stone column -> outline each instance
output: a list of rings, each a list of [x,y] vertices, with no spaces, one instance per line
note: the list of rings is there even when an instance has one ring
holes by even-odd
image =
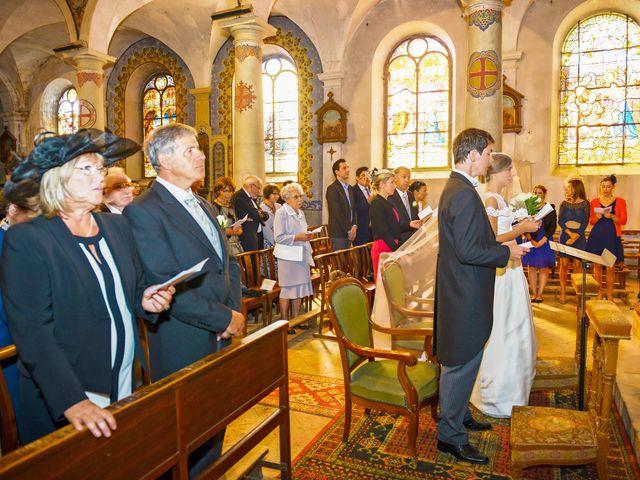
[[[2,114],[5,125],[16,139],[16,152],[20,154],[28,154],[33,147],[33,135],[28,130],[28,120],[29,112],[16,110]]]
[[[234,157],[233,173],[236,182],[239,186],[247,175],[255,175],[265,180],[264,128],[262,82],[262,47],[264,39],[277,33],[275,28],[253,14],[249,14],[236,18],[217,22],[219,27],[227,29],[233,37],[235,54],[234,99],[234,113],[233,138]]]
[[[502,9],[511,2],[506,0],[462,0],[464,14],[468,27],[468,49],[465,124],[467,128],[474,127],[489,131],[495,139],[494,150],[501,150],[502,144]]]
[[[104,131],[106,123],[106,117],[104,83],[104,69],[115,64],[116,58],[87,48],[83,47],[58,54],[65,62],[74,66],[76,70],[78,97],[80,101],[80,115],[79,128],[96,128]]]

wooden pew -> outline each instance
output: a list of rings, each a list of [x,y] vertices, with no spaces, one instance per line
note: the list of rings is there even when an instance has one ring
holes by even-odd
[[[275,429],[279,427],[280,443],[280,463],[268,465],[281,470],[282,479],[289,479],[291,470],[287,356],[287,321],[279,321],[200,361],[156,383],[146,387],[109,407],[117,421],[118,427],[111,438],[95,438],[86,429],[79,432],[69,425],[0,459],[0,479],[26,479],[151,479],[170,471],[175,479],[188,479],[188,455],[273,391],[279,389],[279,405],[274,412],[224,453],[200,478],[218,478]]]

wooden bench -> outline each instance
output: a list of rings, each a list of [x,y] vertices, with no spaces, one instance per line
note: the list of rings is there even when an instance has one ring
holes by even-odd
[[[515,478],[520,478],[522,469],[536,465],[577,465],[596,463],[598,478],[602,480],[607,478],[607,458],[609,437],[611,430],[611,409],[617,364],[618,346],[620,339],[630,339],[631,324],[613,302],[602,300],[591,300],[586,303],[586,313],[590,324],[595,331],[593,349],[593,366],[590,385],[587,391],[587,411],[582,411],[544,407],[513,406],[510,431],[511,461]]]
[[[289,479],[291,471],[287,355],[287,321],[279,321],[200,361],[195,363],[156,383],[146,387],[109,407],[117,420],[118,426],[111,438],[94,438],[87,429],[79,432],[69,425],[0,459],[0,478],[23,479],[114,479],[155,478],[166,472],[171,472],[174,479],[188,479],[188,455],[227,426],[274,390],[279,389],[279,404],[276,410],[226,451],[198,478],[218,478],[254,448],[272,431],[279,427],[280,443],[280,462],[268,465],[280,470],[283,479]]]

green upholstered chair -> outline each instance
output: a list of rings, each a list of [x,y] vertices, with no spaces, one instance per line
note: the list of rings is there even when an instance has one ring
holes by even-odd
[[[367,414],[373,409],[406,416],[409,424],[409,447],[413,457],[417,456],[416,444],[420,409],[424,406],[431,405],[431,415],[437,422],[437,409],[439,369],[437,365],[430,362],[418,362],[416,355],[406,352],[373,348],[369,306],[364,288],[358,280],[349,277],[341,279],[332,284],[328,293],[330,319],[339,345],[345,385],[345,424],[343,440],[347,441],[350,430],[352,403],[363,406]]]
[[[424,352],[435,362],[432,346],[434,308],[434,299],[417,297],[407,293],[403,272],[398,264],[392,263],[385,266],[381,266],[380,271],[391,315],[391,329],[375,324],[374,329],[392,335],[394,349]]]

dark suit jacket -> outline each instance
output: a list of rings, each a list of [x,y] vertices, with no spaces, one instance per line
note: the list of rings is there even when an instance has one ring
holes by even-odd
[[[495,269],[506,265],[510,255],[509,248],[497,242],[482,201],[472,184],[461,174],[452,172],[440,198],[438,219],[439,235],[439,249],[436,280],[435,329],[435,342],[438,359],[444,365],[450,366],[461,365],[472,359],[484,346],[492,330]]]
[[[183,205],[159,182],[155,182],[150,189],[125,208],[124,215],[129,219],[147,277],[153,284],[166,281],[181,271],[194,265],[205,258],[210,258],[203,268],[204,273],[194,279],[177,285],[170,310],[160,316],[158,323],[149,327],[149,342],[152,377],[154,381],[172,373],[216,351],[224,345],[217,341],[217,334],[224,331],[230,323],[232,310],[240,311],[240,293],[239,266],[235,258],[229,255],[225,236],[219,226],[212,208],[204,199],[198,197],[201,205],[212,221],[221,240],[223,259],[219,258],[204,232]]]
[[[327,207],[329,215],[328,226],[328,233],[330,238],[346,238],[352,226],[357,225],[358,219],[353,188],[349,185],[349,194],[350,200],[348,200],[343,186],[337,179],[327,187],[326,194]]]
[[[362,191],[358,184],[352,186],[357,216],[357,231],[356,236],[353,242],[354,245],[362,245],[372,241],[372,236],[370,227],[369,208],[369,204],[365,195]]]
[[[242,219],[246,215],[248,215],[247,221],[242,225],[243,232],[240,236],[240,241],[244,251],[249,251],[263,249],[264,245],[262,237],[258,235],[258,227],[262,224],[264,229],[264,223],[261,219],[259,210],[256,207],[247,193],[242,188],[235,192],[231,201],[231,205],[233,206],[238,220]]]
[[[413,220],[418,220],[418,211],[416,206],[413,206],[412,193],[407,191],[410,204],[411,216],[410,218],[402,200],[397,190],[387,199],[396,209],[400,217],[400,222],[402,234],[401,244],[405,243],[417,230],[413,228],[408,224]]]
[[[32,221],[14,226],[7,231],[0,263],[0,283],[11,333],[19,352],[19,369],[21,374],[32,379],[42,393],[46,407],[54,423],[63,420],[63,411],[86,398],[85,391],[109,393],[118,385],[112,385],[111,362],[111,321],[98,281],[79,244],[59,217],[49,219],[38,217]],[[95,217],[117,266],[129,310],[135,315],[152,319],[156,316],[147,316],[140,305],[143,291],[147,284],[136,251],[136,245],[127,220],[121,216],[103,213]],[[27,403],[35,408],[43,401],[38,399]],[[133,322],[134,338],[138,340],[135,321]]]
[[[369,213],[371,221],[371,228],[373,236],[373,240],[384,240],[389,248],[394,252],[399,247],[402,233],[400,225],[393,207],[390,202],[379,195],[372,200]]]

